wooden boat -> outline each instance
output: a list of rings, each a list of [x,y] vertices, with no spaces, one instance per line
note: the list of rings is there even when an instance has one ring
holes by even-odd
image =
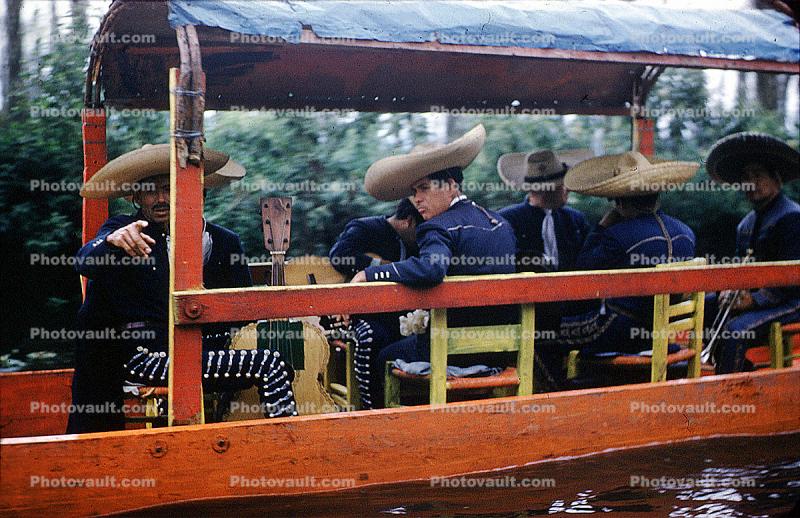
[[[172,183],[174,245],[170,299],[172,324],[169,428],[63,436],[66,412],[34,412],[31,405],[69,405],[71,370],[0,374],[0,514],[35,515],[56,508],[67,516],[110,513],[191,500],[324,491],[343,486],[284,483],[301,477],[345,481],[349,487],[424,479],[518,466],[545,460],[656,443],[725,435],[765,435],[800,431],[800,399],[798,367],[702,378],[427,406],[200,425],[199,375],[200,323],[399,310],[420,307],[466,307],[800,284],[798,262],[530,275],[526,274],[450,279],[436,288],[418,290],[386,283],[204,290],[200,265],[201,164],[192,161],[200,142],[172,136]],[[522,9],[464,4],[360,2],[357,10],[332,16],[343,5],[296,2],[200,3],[181,0],[150,2],[114,1],[92,43],[83,116],[85,179],[106,163],[106,107],[170,109],[173,127],[201,132],[203,110],[313,107],[379,111],[429,111],[434,105],[452,109],[502,109],[515,99],[521,109],[552,108],[559,114],[633,115],[632,147],[648,155],[653,153],[653,121],[640,116],[647,94],[665,67],[708,68],[798,74],[797,27],[787,15],[758,11],[744,16],[682,9],[678,16],[711,34],[734,33],[754,38],[747,50],[723,39],[670,51],[637,36],[668,28],[677,13],[638,5],[574,7],[561,4]],[[106,204],[84,199],[83,237],[90,239],[107,216]],[[155,480],[145,487],[87,487],[111,475],[115,481]],[[155,41],[121,44],[108,34],[153,34]],[[464,27],[455,30],[435,21],[460,8]],[[601,20],[620,20],[614,44],[604,39]],[[255,487],[233,486],[233,477],[279,481]],[[494,27],[512,28],[516,37],[502,41]],[[632,20],[662,20],[638,30]],[[768,42],[757,35],[765,26],[773,31]],[[176,88],[201,93],[193,96],[175,96]],[[567,32],[556,38],[554,26],[570,27]],[[549,34],[554,38],[547,44],[536,43]],[[499,23],[484,23],[488,14]]]

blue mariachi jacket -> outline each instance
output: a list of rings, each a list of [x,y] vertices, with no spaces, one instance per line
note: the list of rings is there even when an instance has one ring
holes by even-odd
[[[515,233],[517,244],[517,271],[523,272],[532,271],[539,272],[552,271],[553,267],[544,264],[544,245],[542,237],[542,226],[545,216],[545,211],[530,204],[527,197],[521,203],[501,209],[498,213],[510,223]],[[558,271],[566,271],[574,269],[576,259],[590,230],[586,217],[580,211],[565,206],[552,211],[554,222],[559,259],[558,266]]]
[[[351,277],[373,264],[373,258],[365,254],[373,253],[388,261],[398,261],[403,260],[418,253],[416,247],[408,249],[400,236],[383,216],[373,216],[356,219],[348,223],[329,253],[329,258],[333,267],[345,276]]]
[[[745,216],[737,227],[737,254],[743,258],[749,249],[753,250],[754,261],[775,261],[800,260],[800,204],[791,200],[781,193],[766,207],[760,211],[752,211]],[[800,300],[800,287],[785,287],[783,288],[763,288],[752,292],[754,302],[758,308],[768,308],[795,300]]]
[[[384,265],[367,267],[365,271],[368,281],[389,281],[415,286],[431,286],[441,283],[446,275],[473,275],[507,273],[514,273],[515,239],[512,228],[503,217],[491,211],[486,211],[473,202],[463,198],[443,213],[419,225],[415,236],[419,247],[419,256]]]
[[[695,253],[695,237],[693,231],[682,222],[665,214],[660,210],[653,214],[644,215],[617,223],[608,228],[596,226],[589,235],[576,261],[576,267],[583,270],[613,269],[651,267],[661,263],[685,261],[693,258]],[[626,313],[644,323],[652,321],[653,297],[624,297],[606,300],[607,307]],[[662,228],[661,223],[666,231],[666,236]]]
[[[508,222],[497,213],[483,209],[473,202],[465,199],[455,203],[443,213],[417,226],[416,239],[419,246],[419,256],[384,265],[367,267],[365,271],[368,281],[391,281],[413,286],[431,286],[441,283],[445,276],[513,273],[516,246],[513,231]],[[491,308],[471,308],[455,309],[448,312],[448,321],[451,326],[502,324],[518,321],[519,313],[516,309],[503,306],[496,306]]]
[[[144,321],[167,325],[169,282],[169,263],[166,234],[157,226],[152,224],[142,230],[156,241],[148,258],[135,258],[128,256],[125,251],[106,242],[106,237],[117,229],[143,218],[141,211],[134,215],[121,215],[110,218],[103,225],[96,236],[77,252],[76,271],[89,279],[85,299],[79,311],[78,322],[81,327],[91,329],[118,327],[126,323]],[[212,240],[211,254],[202,269],[205,288],[242,287],[252,286],[252,281],[240,241],[236,234],[220,226],[207,222],[206,229]],[[216,330],[229,329],[229,325],[218,324],[203,327],[205,336],[217,335]],[[203,343],[210,347],[218,347],[224,344]]]

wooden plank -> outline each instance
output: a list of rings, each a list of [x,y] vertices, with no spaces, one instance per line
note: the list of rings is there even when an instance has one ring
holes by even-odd
[[[654,297],[652,333],[651,382],[661,382],[666,381],[667,360],[669,337],[668,331],[672,331],[668,316],[669,295],[659,294]]]
[[[798,367],[695,379],[449,404],[439,408],[426,406],[175,428],[38,438],[0,440],[0,505],[7,514],[43,515],[55,507],[63,517],[115,512],[143,506],[196,499],[309,493],[329,489],[285,483],[311,474],[318,479],[349,480],[356,486],[427,479],[523,465],[531,462],[629,447],[723,435],[761,435],[800,431],[800,397]],[[95,487],[32,487],[32,477],[61,478],[96,480],[112,475],[116,481],[154,479],[154,487],[119,488]],[[242,487],[231,483],[235,478],[272,480],[270,486]],[[723,405],[733,405],[738,411],[722,412]]]
[[[694,357],[689,360],[688,364],[687,377],[692,378],[698,378],[701,374],[701,354],[703,346],[704,324],[705,296],[705,292],[700,291],[693,294],[692,299],[695,305],[695,314],[694,318],[695,326],[693,331],[693,335],[690,340],[690,348],[695,351]]]
[[[177,307],[174,292],[202,288],[203,279],[201,234],[202,230],[203,198],[202,194],[203,176],[202,163],[198,165],[179,159],[178,139],[174,135],[177,127],[188,122],[178,119],[179,104],[187,102],[187,97],[178,98],[174,92],[180,81],[178,68],[170,70],[170,126],[171,130],[170,185],[170,232],[171,242],[170,265],[169,352],[171,360],[168,373],[170,396],[168,400],[168,419],[170,424],[197,424],[202,422],[201,368],[201,331],[200,327],[186,328],[175,327]],[[204,78],[200,78],[200,90],[205,90]],[[189,307],[179,309],[191,312]]]
[[[581,61],[603,63],[633,63],[645,65],[656,65],[689,68],[729,69],[796,74],[798,72],[797,63],[776,62],[764,60],[655,54],[647,52],[618,52],[582,51],[565,49],[491,46],[443,44],[437,41],[425,42],[385,42],[370,40],[351,40],[344,42],[338,39],[320,38],[309,29],[304,29],[301,38],[301,43],[310,43],[343,47],[364,47],[381,49],[400,49],[420,51],[506,56],[554,59],[572,61]]]
[[[674,334],[689,330],[695,330],[695,318],[685,318],[683,319],[669,323],[669,336],[673,336]]]
[[[472,277],[451,277],[438,287],[423,289],[407,287],[392,283],[373,283],[279,288],[259,287],[240,289],[199,290],[176,293],[177,309],[176,322],[180,324],[198,324],[202,323],[347,313],[370,313],[408,310],[417,308],[481,306],[589,299],[604,297],[641,296],[670,293],[800,285],[800,261],[658,269],[651,268],[540,274],[515,274]],[[198,314],[190,316],[186,314],[189,307],[198,308]]]
[[[521,334],[520,338],[521,344],[518,355],[517,370],[519,380],[518,395],[528,395],[533,393],[534,389],[534,361],[535,339],[535,304],[527,304],[522,306],[520,328]]]
[[[447,323],[447,309],[443,308],[431,309],[430,316],[430,361],[431,365],[430,384],[430,405],[441,405],[446,403],[446,387],[449,330]]]
[[[695,311],[696,303],[691,299],[675,304],[669,306],[668,316],[671,317],[686,315]]]
[[[84,161],[83,178],[84,184],[107,163],[106,122],[105,110],[101,108],[85,108],[81,112],[83,149]],[[86,243],[95,237],[103,223],[108,217],[108,201],[104,199],[94,199],[82,198],[82,242]],[[82,278],[81,286],[83,295],[85,295],[87,280]]]
[[[71,386],[74,369],[61,369],[59,370],[0,373],[0,437],[18,437],[53,434],[62,434],[67,428],[68,408],[71,403]]]
[[[469,354],[484,352],[503,352],[519,350],[520,344],[521,329],[520,325],[499,325],[491,326],[448,328],[447,348],[450,355]]]

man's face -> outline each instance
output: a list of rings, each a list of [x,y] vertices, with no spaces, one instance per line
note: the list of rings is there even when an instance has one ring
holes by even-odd
[[[562,207],[567,203],[569,192],[561,182],[556,185],[548,185],[544,188],[530,191],[529,198],[533,205],[546,209],[558,209]]]
[[[449,207],[451,202],[458,194],[457,184],[454,180],[450,179],[443,181],[430,180],[429,178],[425,178],[412,185],[412,202],[415,206],[423,218],[426,221],[446,211]]]
[[[160,175],[144,179],[140,183],[141,189],[134,194],[134,199],[141,207],[143,216],[149,221],[160,224],[165,225],[169,223],[170,208],[170,179],[169,175]]]
[[[752,163],[744,167],[743,187],[749,202],[755,207],[761,206],[769,202],[780,192],[781,186],[780,182],[771,176],[766,168],[760,164]]]

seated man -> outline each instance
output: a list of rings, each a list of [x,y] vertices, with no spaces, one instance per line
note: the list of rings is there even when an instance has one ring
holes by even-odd
[[[418,251],[415,239],[416,226],[424,220],[408,198],[403,198],[398,204],[394,214],[388,217],[380,216],[360,218],[349,222],[330,251],[329,256],[332,266],[349,278],[368,267],[403,260],[417,255]],[[370,380],[366,374],[369,370],[369,360],[372,356],[371,342],[390,343],[402,338],[399,325],[399,317],[403,314],[395,312],[364,315],[352,315],[353,337],[360,346],[354,355],[355,373],[365,408],[371,408],[372,404],[370,397]],[[366,254],[373,254],[376,258]]]
[[[777,261],[800,260],[800,205],[782,194],[782,184],[800,178],[800,153],[782,141],[766,134],[750,133],[737,133],[724,138],[716,143],[709,154],[706,165],[709,175],[716,181],[722,183],[740,183],[747,188],[745,195],[753,208],[737,226],[737,256],[744,257],[749,254],[752,261]],[[729,373],[745,370],[745,350],[754,343],[752,335],[764,337],[767,333],[770,323],[777,321],[783,323],[800,321],[800,287],[791,287],[744,290],[737,293],[732,310],[734,316],[725,323],[714,342],[716,374]],[[706,307],[707,314],[712,317],[717,313],[719,298],[711,293],[707,298]],[[723,298],[734,296],[728,292]],[[713,337],[706,334],[707,341]]]
[[[496,165],[500,176],[511,188],[528,190],[523,202],[502,209],[498,212],[513,226],[517,242],[517,272],[527,272],[568,271],[573,269],[578,255],[589,232],[589,225],[583,213],[567,206],[568,193],[563,184],[563,179],[570,167],[582,160],[591,158],[591,152],[586,150],[558,153],[548,150],[527,153],[510,153],[501,156]]]
[[[499,210],[500,215],[507,219],[514,230],[517,243],[516,272],[541,272],[573,270],[578,255],[589,232],[589,225],[583,213],[567,206],[568,192],[562,181],[570,167],[592,156],[591,150],[574,150],[555,153],[549,149],[527,153],[510,153],[501,156],[497,163],[498,174],[510,188],[528,190],[523,202]],[[562,315],[568,304],[556,302],[536,305],[536,329],[545,333],[557,333]]]
[[[626,153],[593,158],[580,163],[567,173],[564,183],[570,191],[614,199],[615,207],[606,213],[589,235],[576,260],[576,269],[591,270],[651,267],[660,263],[676,262],[693,259],[695,251],[695,235],[687,225],[659,210],[659,191],[684,183],[694,175],[699,167],[698,163],[682,162],[667,162],[652,164],[638,152]],[[572,349],[579,349],[583,355],[604,352],[636,353],[651,348],[651,341],[646,339],[648,333],[632,332],[636,329],[652,330],[653,296],[607,298],[599,309],[562,319],[558,346],[543,345],[537,349],[547,364],[550,373],[557,383],[564,383],[565,374],[562,364],[563,354]]]
[[[108,163],[85,184],[81,192],[83,197],[110,198],[131,195],[139,209],[136,214],[114,216],[107,220],[94,238],[81,248],[77,255],[76,271],[89,279],[85,299],[78,315],[78,327],[86,332],[77,344],[75,374],[73,380],[73,410],[69,417],[67,434],[124,429],[122,406],[124,381],[137,385],[166,385],[169,361],[168,350],[169,237],[170,189],[168,145],[147,145],[142,148],[125,154]],[[257,384],[267,416],[293,415],[296,411],[291,389],[293,373],[276,352],[226,350],[224,346],[231,329],[230,324],[204,326],[203,382],[205,390],[220,391],[240,390]],[[252,285],[248,268],[235,259],[243,254],[238,235],[204,220],[203,245],[203,277],[206,288],[245,287]],[[218,186],[244,177],[244,169],[225,154],[205,149],[206,187]]]
[[[418,146],[409,153],[379,160],[370,167],[365,178],[365,189],[379,200],[391,200],[410,196],[425,221],[417,227],[416,240],[419,246],[419,256],[384,265],[370,266],[356,275],[351,282],[389,281],[414,286],[433,286],[442,282],[446,275],[464,275],[512,273],[514,268],[515,239],[510,225],[500,216],[477,205],[460,192],[464,168],[468,166],[482,149],[485,139],[485,130],[481,124],[452,143],[440,146]],[[373,338],[368,376],[371,384],[370,400],[373,407],[383,406],[382,386],[385,361],[400,359],[410,362],[429,360],[430,352],[429,334],[413,335],[389,345]],[[494,322],[508,317],[508,308],[495,307],[450,312],[454,324]]]
[[[394,214],[387,216],[373,216],[356,219],[348,223],[329,253],[332,266],[338,271],[349,278],[368,267],[387,262],[400,261],[417,254],[417,247],[415,239],[416,226],[424,220],[409,199],[405,198],[398,203]]]

